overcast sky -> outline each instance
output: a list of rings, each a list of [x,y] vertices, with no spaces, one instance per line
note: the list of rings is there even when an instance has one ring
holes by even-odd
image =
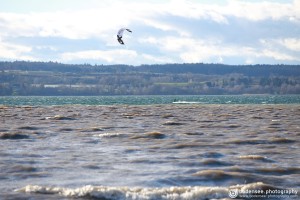
[[[300,64],[300,0],[142,0],[4,0],[0,0],[0,60],[53,61],[65,63],[114,64],[126,64],[130,65],[172,63],[195,63],[199,62],[208,63],[241,64]],[[125,32],[123,38],[126,45],[120,45],[116,38],[117,31],[122,27],[131,28],[132,33]]]

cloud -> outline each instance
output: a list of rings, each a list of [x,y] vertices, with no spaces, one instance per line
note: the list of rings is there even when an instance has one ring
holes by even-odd
[[[287,54],[285,53],[269,50],[264,50],[263,53],[263,55],[267,57],[274,58],[275,60],[282,61],[300,61],[300,58],[299,57],[295,57]]]
[[[105,51],[95,50],[91,50],[89,51],[67,52],[61,55],[61,59],[66,62],[68,62],[74,60],[87,60],[100,61],[104,61],[108,63],[117,63],[122,64],[125,60],[132,59],[132,60],[136,58],[138,54],[134,51],[130,50],[113,50]]]
[[[286,47],[287,48],[293,51],[297,51],[300,52],[300,38],[287,38],[279,40],[279,43]]]
[[[278,20],[282,18],[284,18],[288,16],[292,16],[299,19],[300,15],[298,11],[300,7],[299,8],[299,4],[298,0],[294,0],[294,2],[292,3],[278,3],[270,1],[259,1],[255,2],[247,1],[230,0],[228,5],[226,7],[227,9],[220,11],[226,15],[230,16],[231,15],[237,17],[245,18],[251,20],[257,21],[269,19]]]
[[[158,1],[154,0],[142,1],[131,0],[127,1],[114,0],[100,1],[89,0],[84,4],[79,4],[75,7],[69,6],[55,10],[49,10],[45,7],[41,12],[0,12],[0,53],[2,59],[53,60],[64,62],[95,62],[103,64],[121,63],[126,64],[142,64],[179,62],[220,62],[232,64],[275,62],[299,63],[300,29],[300,1],[296,0],[287,2],[266,0],[262,1],[228,0],[220,4],[218,0],[206,3],[201,1],[185,0],[178,0]],[[116,32],[121,27],[131,27],[134,33],[125,35],[126,48],[116,43]]]
[[[155,56],[147,54],[141,54],[141,58],[142,58],[141,60],[137,60],[138,62],[137,61],[136,65],[147,64],[151,64],[155,63],[159,64],[164,63],[162,64],[169,63],[176,63],[176,60],[173,59],[169,57],[161,56]]]
[[[13,44],[11,43],[2,42],[0,38],[0,59],[18,60],[19,59],[24,60],[28,60],[32,61],[36,60],[34,57],[26,55],[32,51],[32,48],[27,46]]]

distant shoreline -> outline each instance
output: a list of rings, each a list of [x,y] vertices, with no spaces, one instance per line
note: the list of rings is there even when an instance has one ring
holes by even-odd
[[[131,66],[127,65],[69,65],[51,62],[0,62],[0,89],[0,96],[104,96],[127,95],[249,95],[273,95],[300,94],[300,65],[234,65],[212,64],[194,63],[196,64],[171,64]]]

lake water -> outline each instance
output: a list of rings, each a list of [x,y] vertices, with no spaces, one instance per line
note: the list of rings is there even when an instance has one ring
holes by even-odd
[[[131,96],[16,96],[0,97],[0,105],[9,105],[13,106],[20,105],[29,105],[36,106],[40,105],[44,106],[49,105],[73,105],[77,104],[84,105],[141,105],[164,104],[170,104],[175,102],[180,103],[185,103],[210,104],[300,104],[300,95],[217,95],[199,96],[195,95],[185,96],[168,95],[164,96],[163,95],[143,96],[136,96]]]
[[[246,199],[299,199],[300,175],[300,95],[292,96],[133,96],[99,97],[0,97],[0,199],[113,199],[229,199],[233,198]]]

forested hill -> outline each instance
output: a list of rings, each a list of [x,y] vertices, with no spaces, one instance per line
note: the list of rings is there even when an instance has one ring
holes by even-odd
[[[201,63],[191,64],[173,64],[151,65],[132,66],[126,65],[95,65],[85,64],[77,65],[52,62],[33,62],[18,61],[14,62],[0,62],[0,95],[148,95],[173,94],[177,95],[192,94],[198,95],[205,94],[300,94],[300,65],[240,65],[206,64]]]
[[[300,65],[235,65],[213,64],[205,64],[201,63],[189,64],[190,63],[182,64],[177,64],[143,65],[138,66],[122,65],[110,65],[70,64],[65,64],[54,62],[34,62],[17,61],[13,62],[0,62],[0,70],[11,70],[34,71],[68,72],[76,73],[130,73],[134,72],[157,73],[170,73],[174,74],[189,73],[195,73],[209,75],[223,75],[235,73],[243,74],[246,76],[266,76],[273,75],[296,76],[300,76]]]

